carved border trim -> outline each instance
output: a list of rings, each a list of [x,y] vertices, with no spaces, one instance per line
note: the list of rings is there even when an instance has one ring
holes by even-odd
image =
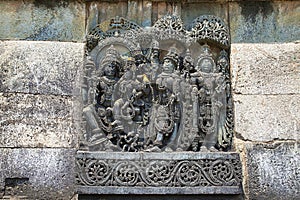
[[[165,193],[174,194],[179,192],[189,194],[238,194],[242,192],[241,187],[242,173],[240,160],[238,154],[234,153],[137,153],[118,153],[112,152],[108,153],[96,152],[78,152],[76,160],[76,182],[78,186],[79,193],[94,193],[98,194],[127,193],[126,190],[130,190],[130,193],[137,194],[145,194],[152,193],[161,194]],[[120,188],[118,193],[115,191],[117,185]]]

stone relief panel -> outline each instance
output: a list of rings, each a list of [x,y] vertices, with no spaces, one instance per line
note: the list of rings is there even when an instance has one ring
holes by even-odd
[[[91,153],[81,154],[77,156],[78,175],[76,179],[77,184],[84,190],[84,186],[88,186],[94,188],[99,187],[103,190],[110,190],[104,187],[114,186],[125,187],[151,187],[154,191],[163,188],[178,188],[197,187],[201,188],[210,187],[215,187],[211,191],[207,190],[206,193],[215,193],[217,187],[226,187],[227,191],[223,191],[223,194],[236,193],[240,192],[239,188],[242,176],[241,171],[241,164],[237,154],[228,154],[225,156],[220,153],[210,153],[209,157],[204,154],[197,154],[189,155],[189,159],[183,159],[183,154],[165,153],[147,153],[148,156],[144,156],[134,153],[129,156],[122,155],[118,158],[111,156],[115,153],[109,154],[102,152],[97,155],[103,159],[98,159]]]
[[[226,151],[230,149],[233,129],[233,118],[229,74],[229,61],[228,50],[230,46],[230,40],[228,28],[224,22],[217,17],[209,15],[196,18],[192,24],[184,25],[179,17],[168,15],[158,20],[152,27],[141,27],[135,23],[119,17],[115,17],[108,22],[100,24],[93,29],[87,37],[87,55],[84,82],[82,89],[83,101],[84,134],[82,138],[81,149],[92,151],[143,152],[165,152],[198,151],[207,152]]]

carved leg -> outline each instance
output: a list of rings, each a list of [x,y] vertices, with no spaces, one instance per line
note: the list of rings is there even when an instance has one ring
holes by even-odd
[[[210,151],[219,151],[214,147],[217,141],[217,131],[213,131],[215,132],[209,133],[207,134],[204,140],[203,144],[201,148],[201,151],[209,150]]]

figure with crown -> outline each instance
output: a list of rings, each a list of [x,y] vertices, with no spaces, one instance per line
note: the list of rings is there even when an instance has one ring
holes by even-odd
[[[202,151],[217,151],[215,145],[217,144],[219,131],[218,126],[220,120],[220,112],[225,105],[223,99],[225,95],[225,82],[223,74],[217,71],[215,62],[210,51],[210,47],[205,44],[203,47],[203,53],[199,57],[196,64],[196,72],[191,73],[191,81],[194,86],[198,91],[198,125],[200,130],[200,134],[204,134],[204,140],[202,145],[200,149]]]
[[[169,151],[177,149],[173,145],[175,142],[178,132],[179,125],[180,121],[180,84],[182,79],[176,71],[179,67],[179,56],[175,47],[171,47],[167,55],[164,57],[162,66],[162,73],[158,75],[156,81],[155,80],[157,93],[156,95],[156,99],[153,104],[152,114],[151,118],[150,129],[150,141],[152,142],[152,146],[150,145],[149,151],[160,151],[164,146],[166,151]]]

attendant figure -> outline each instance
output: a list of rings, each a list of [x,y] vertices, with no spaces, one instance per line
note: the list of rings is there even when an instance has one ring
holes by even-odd
[[[199,106],[198,113],[198,120],[199,128],[202,133],[200,134],[205,134],[203,143],[200,149],[202,151],[218,151],[215,147],[217,143],[218,139],[218,124],[220,120],[220,112],[224,106],[223,100],[225,93],[225,85],[224,78],[223,74],[216,71],[216,65],[213,58],[208,45],[204,45],[204,52],[198,59],[196,67],[196,72],[191,74],[191,81],[194,86],[198,89],[198,102]]]

